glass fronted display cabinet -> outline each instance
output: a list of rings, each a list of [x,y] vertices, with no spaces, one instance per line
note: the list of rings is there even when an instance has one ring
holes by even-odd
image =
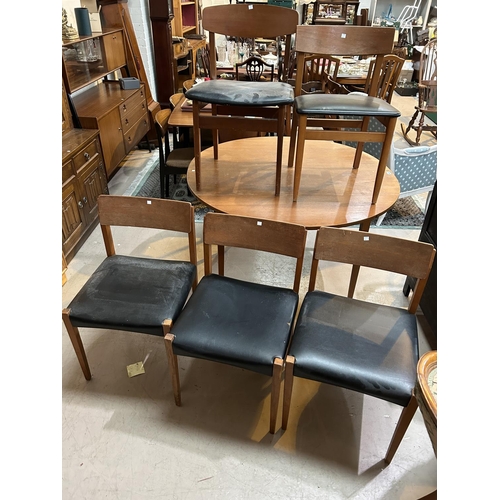
[[[82,37],[75,41],[67,42],[62,45],[63,70],[63,77],[70,93],[72,93],[85,87],[91,83],[103,78],[110,73],[119,69],[126,65],[125,50],[122,30],[115,30],[89,37]]]

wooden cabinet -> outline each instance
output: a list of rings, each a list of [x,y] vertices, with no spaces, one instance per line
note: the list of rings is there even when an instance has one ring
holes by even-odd
[[[139,89],[129,90],[121,89],[119,82],[111,81],[97,85],[74,97],[73,102],[81,124],[82,128],[98,128],[101,132],[101,137],[104,161],[108,180],[116,170],[121,161],[140,141],[149,130],[148,109],[143,85]]]
[[[62,44],[63,80],[69,93],[82,128],[99,130],[106,176],[108,180],[116,171],[120,162],[138,144],[151,128],[144,84],[138,89],[123,91],[118,80],[111,77],[128,75],[124,29],[107,29],[103,33]]]
[[[69,262],[83,242],[97,224],[97,197],[101,194],[108,193],[100,140],[98,130],[80,129],[73,129],[63,134],[62,140],[62,246],[63,254]]]
[[[324,0],[317,0],[314,6],[312,23],[325,25],[334,24],[356,24],[357,11],[360,1]]]
[[[191,1],[173,0],[173,6],[174,14],[172,34],[175,36],[183,37],[190,34],[198,34],[198,0]]]

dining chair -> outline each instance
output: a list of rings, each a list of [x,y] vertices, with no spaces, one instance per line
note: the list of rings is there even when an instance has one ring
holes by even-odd
[[[341,62],[340,58],[330,57],[322,57],[314,55],[304,56],[304,71],[302,79],[301,94],[320,93],[324,93],[328,92],[327,85],[329,81],[335,81],[340,67]],[[287,81],[295,88],[296,78],[291,78]]]
[[[235,78],[238,82],[241,79],[245,78],[250,81],[274,81],[274,65],[266,62],[260,57],[256,56],[251,56],[244,61],[235,64]],[[241,73],[240,68],[244,69],[244,74]],[[267,70],[267,74],[263,73]]]
[[[388,54],[384,55],[382,64],[379,75],[374,77],[373,71],[374,72],[375,61],[373,58],[369,64],[366,81],[364,87],[349,86],[348,89],[352,91],[365,93],[366,95],[370,95],[370,86],[374,84],[378,87],[374,95],[384,100],[390,104],[392,99],[393,94],[398,82],[405,60],[402,58],[394,54]]]
[[[173,139],[173,148],[175,149],[181,146],[184,147],[191,147],[192,143],[193,143],[190,132],[191,127],[171,127]],[[184,100],[185,97],[184,92],[178,92],[170,95],[169,102],[171,111]]]
[[[194,157],[194,147],[178,147],[171,150],[170,143],[168,120],[172,111],[169,109],[164,109],[157,112],[155,116],[155,128],[157,135],[159,154],[160,184],[160,194],[161,198],[169,198],[170,188],[170,175],[173,175],[174,186],[177,181],[177,175],[186,174],[189,166]],[[176,130],[173,134],[177,135]]]
[[[197,190],[201,185],[201,140],[200,130],[204,128],[212,130],[214,159],[218,159],[218,129],[227,129],[275,133],[277,135],[275,193],[276,197],[280,194],[283,140],[285,130],[286,110],[293,102],[293,88],[287,83],[279,81],[268,82],[252,81],[230,81],[217,78],[216,57],[210,57],[210,81],[204,81],[194,86],[186,92],[186,97],[193,101],[193,125],[195,156],[195,177]],[[216,54],[215,35],[235,36],[242,38],[285,38],[285,61],[289,58],[292,34],[296,31],[298,20],[298,12],[293,9],[264,4],[232,4],[208,6],[204,9],[202,19],[203,29],[209,32],[209,49],[211,54]],[[200,103],[211,103],[212,113],[200,113]]]
[[[191,290],[195,290],[197,285],[197,263],[194,210],[189,202],[150,198],[123,196],[101,195],[98,199],[98,214],[107,256],[86,282],[62,313],[62,318],[86,380],[91,380],[91,373],[79,329],[90,328],[135,332],[165,337],[180,313]],[[112,231],[112,226],[126,226],[138,228],[137,235],[141,234],[140,228],[150,228],[185,233],[189,257],[187,261],[172,257],[160,258],[116,254]]]
[[[299,191],[306,140],[325,140],[339,142],[349,140],[359,142],[353,161],[353,170],[360,166],[363,142],[383,142],[383,147],[374,182],[371,203],[376,204],[382,184],[396,122],[401,113],[390,104],[376,96],[378,82],[373,81],[368,95],[318,94],[301,95],[301,87],[304,77],[304,58],[311,55],[324,56],[354,55],[375,57],[373,72],[376,76],[380,75],[384,55],[392,51],[394,36],[394,28],[338,25],[303,25],[297,27],[295,46],[297,57],[297,73],[289,154],[288,167],[295,166],[293,186],[293,201],[297,202]],[[385,125],[385,133],[367,131],[370,116],[374,116]],[[352,115],[356,118],[345,118]]]
[[[423,131],[428,131],[437,139],[437,124],[429,124],[425,119],[431,117],[437,121],[437,112],[437,37],[428,42],[424,47],[421,53],[419,64],[418,97],[418,103],[415,107],[416,110],[409,122],[406,128],[401,124],[402,129],[405,140],[410,144],[414,146],[419,146],[421,135]],[[414,141],[407,135],[412,129],[416,131],[416,137]],[[418,119],[418,123],[415,123]]]
[[[217,213],[209,213],[205,216],[203,231],[205,273],[167,337],[167,346],[176,405],[181,406],[181,398],[177,356],[184,356],[224,363],[272,377],[271,389],[270,434],[275,432],[280,390],[283,362],[299,300],[298,296],[307,230],[301,225],[262,219]],[[225,276],[225,251],[229,247],[237,247],[248,255],[248,250],[285,256],[295,259],[295,269],[292,288],[262,282],[252,282],[233,277]],[[217,245],[218,274],[212,274],[212,245]],[[241,264],[234,256],[235,269]],[[283,277],[283,284],[289,278]],[[227,258],[231,257],[229,248]]]
[[[402,406],[403,410],[385,458],[387,463],[391,461],[417,408],[414,392],[417,373],[416,369],[419,356],[417,323],[415,314],[430,272],[436,251],[432,244],[377,234],[368,234],[352,230],[321,227],[317,233],[310,275],[309,289],[303,300],[298,316],[285,364],[284,400],[282,428],[287,429],[290,413],[294,376],[336,386],[378,398]],[[316,289],[320,261],[330,261],[339,264],[351,264],[409,276],[417,277],[417,283],[407,309],[394,306],[377,304],[373,299],[358,299]],[[327,281],[325,288],[332,285]]]

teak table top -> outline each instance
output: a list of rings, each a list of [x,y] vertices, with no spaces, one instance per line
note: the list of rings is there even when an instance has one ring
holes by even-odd
[[[306,141],[301,183],[298,200],[294,203],[292,199],[293,171],[283,164],[280,196],[274,196],[276,151],[276,137],[255,137],[226,142],[219,145],[219,160],[213,160],[213,147],[202,151],[200,188],[196,189],[194,159],[188,168],[187,181],[192,193],[210,207],[219,212],[297,223],[309,229],[316,229],[322,226],[335,226],[340,227],[361,224],[366,231],[370,220],[389,210],[398,198],[400,191],[399,182],[387,167],[377,204],[371,206],[371,200],[378,160],[364,152],[359,169],[352,170],[355,148],[328,141]],[[288,156],[289,138],[285,136],[283,151],[284,163]]]

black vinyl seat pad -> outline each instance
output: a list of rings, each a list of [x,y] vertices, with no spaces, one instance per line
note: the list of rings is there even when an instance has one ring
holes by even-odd
[[[353,94],[311,94],[296,96],[294,103],[294,109],[298,114],[313,115],[342,115],[365,116],[380,116],[393,118],[401,115],[400,111],[382,99],[375,97]]]
[[[232,81],[222,80],[211,80],[198,83],[186,92],[186,97],[191,100],[196,100],[208,103],[239,106],[268,106],[291,105],[294,101],[294,94],[293,87],[289,84],[281,82]]]
[[[176,320],[186,301],[195,277],[196,268],[191,262],[143,258],[119,255],[115,255],[105,259],[92,275],[68,306],[72,325],[78,327],[117,329],[163,336],[162,322],[166,319]]]
[[[415,316],[404,309],[371,303],[319,291],[307,292],[301,307],[292,339],[289,354],[295,357],[294,376],[300,377],[349,389],[382,399],[405,407],[409,403],[416,381],[416,373],[418,357],[418,344],[417,325]]]
[[[211,274],[202,278],[170,332],[175,336],[173,343],[173,350],[175,354],[215,361],[231,365],[267,375],[272,376],[274,357],[284,358],[298,304],[298,294],[290,289],[248,282],[215,274]]]

